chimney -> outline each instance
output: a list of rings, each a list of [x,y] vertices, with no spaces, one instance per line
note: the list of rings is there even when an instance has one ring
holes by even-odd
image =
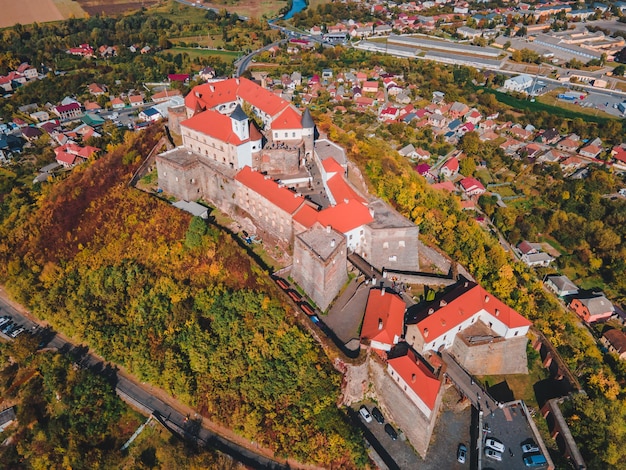
[[[331,233],[331,227],[329,224],[326,228],[326,232],[329,233]]]
[[[386,291],[385,288],[382,288],[381,291],[381,296],[384,296]]]
[[[485,303],[488,303],[490,299],[489,295],[486,295],[484,299]]]
[[[442,299],[440,302],[440,307],[443,307],[447,305],[447,302],[446,301]]]
[[[334,238],[333,240],[332,238],[331,243],[331,247],[332,247],[334,248],[336,243]]]
[[[496,309],[495,312],[495,316],[498,317],[500,313],[499,309]]]
[[[467,288],[468,287],[468,283],[467,280],[464,284],[464,287]]]
[[[212,85],[210,85],[210,89],[212,93],[213,92],[215,91],[215,87]]]
[[[413,373],[411,378],[411,382],[414,383],[416,382],[416,375],[417,374]]]
[[[429,333],[428,328],[424,328],[423,334],[424,338],[428,338]]]
[[[428,315],[430,315],[434,313],[434,308],[429,308],[428,313]]]
[[[236,78],[236,84],[239,85],[240,83],[240,82],[239,78]]]
[[[378,328],[379,331],[383,329],[383,321],[380,317],[379,319]]]

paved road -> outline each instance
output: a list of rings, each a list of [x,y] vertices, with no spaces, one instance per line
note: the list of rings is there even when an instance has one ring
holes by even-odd
[[[235,77],[240,77],[248,67],[250,63],[254,56],[268,50],[274,46],[283,44],[287,42],[287,39],[283,39],[267,45],[262,48],[256,50],[241,58],[237,60],[234,64],[236,66]]]
[[[116,365],[109,363],[89,352],[86,347],[73,344],[59,334],[54,334],[46,346],[71,355],[80,366],[101,374],[116,384],[116,391],[122,399],[147,415],[155,415],[165,426],[178,435],[203,447],[209,446],[225,453],[239,461],[253,468],[275,469],[300,468],[310,468],[292,461],[288,463],[270,458],[263,454],[264,448],[257,451],[243,446],[229,438],[219,434],[208,428],[209,423],[191,410],[187,413],[188,407],[170,397],[163,398],[163,392],[148,385],[141,383],[119,370]],[[44,326],[43,323],[28,315],[22,307],[9,301],[3,288],[0,286],[0,311],[11,316],[13,320],[23,325],[29,330]],[[237,440],[244,441],[243,437]]]

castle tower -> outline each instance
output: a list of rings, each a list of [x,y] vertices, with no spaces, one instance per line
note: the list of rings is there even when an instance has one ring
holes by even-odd
[[[302,136],[304,144],[305,158],[310,158],[313,154],[315,135],[315,124],[308,108],[303,113],[301,122],[302,126]]]
[[[238,105],[230,116],[233,131],[241,141],[245,141],[249,139],[249,126],[248,117],[243,110],[240,105]]]

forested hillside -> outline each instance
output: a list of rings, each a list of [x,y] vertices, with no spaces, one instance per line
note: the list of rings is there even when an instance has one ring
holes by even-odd
[[[142,380],[159,386],[197,408],[205,416],[235,429],[238,433],[280,454],[326,466],[348,468],[365,465],[366,459],[361,440],[337,406],[341,379],[312,338],[297,325],[266,274],[261,272],[233,240],[164,202],[127,186],[133,170],[159,138],[154,127],[143,133],[126,135],[126,141],[110,148],[110,153],[90,165],[74,169],[70,178],[45,187],[37,194],[23,187],[2,196],[0,235],[0,278],[16,298],[63,332],[90,345],[107,359],[123,365]]]

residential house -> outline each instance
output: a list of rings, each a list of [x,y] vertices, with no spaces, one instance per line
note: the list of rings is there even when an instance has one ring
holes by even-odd
[[[533,132],[529,130],[522,128],[519,126],[514,126],[510,128],[508,132],[515,138],[519,140],[525,141],[531,138],[533,134]]]
[[[438,404],[441,399],[441,382],[434,374],[430,366],[413,350],[407,347],[398,348],[399,355],[395,350],[388,354],[387,365],[387,371],[396,384],[400,387],[417,408],[426,418],[430,418],[433,413],[439,408]]]
[[[67,168],[70,168],[79,164],[87,160],[97,153],[100,149],[89,146],[82,147],[72,141],[68,141],[66,144],[54,149],[57,162]]]
[[[506,154],[511,155],[516,153],[523,145],[523,143],[515,139],[508,139],[508,140],[500,145],[500,147]]]
[[[454,179],[458,175],[459,167],[459,162],[456,157],[452,157],[445,162],[441,167],[439,171],[440,176],[447,179]]]
[[[94,54],[94,50],[89,44],[85,43],[80,45],[76,47],[71,48],[67,51],[66,52],[73,55],[85,57],[92,57]]]
[[[113,97],[110,102],[112,109],[121,109],[125,107],[126,105],[125,101],[119,97]]]
[[[390,106],[381,110],[379,117],[380,121],[394,121],[398,118],[399,114],[399,109],[392,106]]]
[[[406,304],[402,298],[383,287],[381,289],[373,288],[369,291],[363,323],[360,334],[361,344],[367,347],[385,351],[389,351],[394,345],[398,343],[403,333],[404,327],[404,316],[406,309]]]
[[[25,62],[19,65],[17,69],[17,73],[22,74],[28,80],[33,80],[38,78],[38,72],[36,68],[31,66],[30,65],[29,63]]]
[[[399,150],[398,151],[401,156],[409,158],[416,158],[417,156],[414,145],[413,144],[409,144]]]
[[[441,114],[435,113],[428,116],[428,121],[429,125],[437,129],[443,129],[447,126],[448,122],[448,119],[444,116]]]
[[[200,70],[199,75],[202,80],[208,81],[216,77],[216,72],[214,68],[210,66],[207,66]]]
[[[577,150],[580,145],[580,141],[577,135],[571,135],[566,137],[556,144],[556,149],[560,150],[573,153],[577,151]]]
[[[364,93],[377,93],[379,88],[379,83],[376,81],[367,81],[365,82],[364,82],[361,88],[363,94]]]
[[[578,288],[567,276],[561,275],[553,275],[547,276],[544,283],[547,288],[551,290],[555,293],[560,297],[564,297],[578,294]]]
[[[38,111],[30,114],[31,119],[32,119],[39,122],[44,122],[50,119],[50,116],[48,112],[44,111]]]
[[[573,156],[569,156],[571,157],[566,158],[560,162],[561,171],[565,174],[570,174],[574,172],[583,166],[587,164],[582,158]]]
[[[581,148],[578,153],[582,156],[590,158],[597,158],[603,150],[602,147],[595,145],[591,144]]]
[[[415,158],[422,160],[426,160],[430,159],[431,155],[430,152],[424,149],[420,148],[416,148],[415,151],[416,156]]]
[[[550,149],[550,150],[537,158],[537,163],[557,163],[561,160],[567,158],[567,155],[562,152],[555,149]]]
[[[626,334],[620,330],[616,329],[610,329],[604,332],[600,340],[604,345],[610,352],[618,355],[619,359],[626,360]]]
[[[473,177],[467,177],[462,179],[459,183],[462,189],[468,197],[479,196],[485,193],[486,189],[485,188],[480,181]]]
[[[81,105],[75,102],[70,104],[56,106],[52,108],[52,111],[59,116],[63,120],[67,119],[78,118],[82,113]]]
[[[178,96],[182,96],[181,91],[176,89],[170,90],[167,89],[160,92],[153,94],[151,98],[154,103],[160,103],[169,101],[173,97]]]
[[[561,138],[560,133],[554,128],[543,131],[538,137],[537,141],[543,144],[549,145],[553,145],[557,143]]]
[[[547,267],[555,259],[547,253],[543,252],[541,243],[532,243],[525,240],[518,244],[516,248],[521,260],[530,267]]]
[[[482,118],[482,114],[477,110],[475,109],[471,109],[465,116],[465,122],[475,124],[473,125],[478,126]]]
[[[458,102],[454,102],[451,106],[448,112],[450,118],[454,120],[466,115],[469,111],[469,107],[466,104]]]
[[[43,133],[39,128],[30,126],[28,126],[21,129],[22,136],[28,141],[30,142],[38,139]]]
[[[168,80],[170,83],[173,82],[188,83],[189,81],[190,75],[188,74],[168,74]]]
[[[138,116],[140,120],[144,121],[145,122],[154,122],[158,121],[163,118],[162,117],[158,110],[153,107],[149,107],[141,111]]]
[[[429,180],[434,180],[434,175],[430,172],[431,168],[427,163],[423,163],[416,165],[414,168],[420,175]]]
[[[590,296],[582,298],[575,298],[570,302],[569,307],[583,320],[587,323],[592,323],[610,318],[614,312],[614,305],[601,293],[595,293]]]
[[[93,83],[88,85],[88,90],[92,95],[97,96],[104,95],[108,90],[106,86],[101,84]]]
[[[117,52],[118,50],[117,46],[113,46],[103,45],[98,48],[98,49],[100,56],[104,58],[114,57],[117,56]]]
[[[611,151],[611,155],[615,161],[615,164],[621,166],[626,166],[626,148],[623,144],[618,146],[614,146],[612,150]]]
[[[144,105],[144,100],[143,96],[139,95],[131,95],[130,97],[129,95],[129,100],[131,107],[136,107]]]

